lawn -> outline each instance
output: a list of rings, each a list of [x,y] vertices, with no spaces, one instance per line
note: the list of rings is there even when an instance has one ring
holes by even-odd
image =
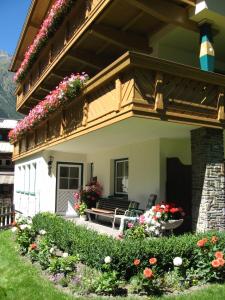
[[[16,245],[13,239],[10,231],[5,231],[0,233],[0,300],[31,300],[52,300],[70,300],[75,298],[60,291],[51,283],[43,277],[41,275],[41,271],[23,258],[19,256],[16,249]],[[212,285],[212,286],[193,293],[181,296],[155,298],[153,299],[184,300],[225,300],[225,285]],[[87,299],[84,297],[79,297],[76,299]],[[100,299],[100,297],[96,297],[93,299]],[[124,298],[128,300],[133,300],[130,298]]]

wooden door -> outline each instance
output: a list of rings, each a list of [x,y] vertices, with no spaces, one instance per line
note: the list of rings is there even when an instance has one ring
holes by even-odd
[[[167,202],[173,202],[184,209],[186,215],[184,219],[184,222],[181,227],[176,230],[175,233],[180,233],[184,232],[191,231],[191,226],[192,218],[191,220],[192,208],[192,186],[191,181],[192,183],[191,172],[191,165],[186,165],[182,164],[178,158],[167,158],[167,175],[166,192],[166,196]]]

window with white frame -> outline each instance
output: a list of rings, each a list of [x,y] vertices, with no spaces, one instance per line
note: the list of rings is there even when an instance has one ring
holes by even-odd
[[[30,188],[30,165],[26,165],[25,168],[25,174],[24,179],[25,177],[24,190],[25,194],[29,194]]]
[[[127,195],[128,193],[128,182],[129,166],[128,159],[117,159],[119,160],[115,160],[115,164],[114,181],[114,189],[115,194],[120,195]]]
[[[29,191],[30,195],[35,195],[36,178],[36,163],[32,163],[30,169],[30,187]]]
[[[25,191],[25,174],[26,176],[25,171],[25,166],[22,166],[21,171],[21,191],[20,189],[21,193],[24,193]]]

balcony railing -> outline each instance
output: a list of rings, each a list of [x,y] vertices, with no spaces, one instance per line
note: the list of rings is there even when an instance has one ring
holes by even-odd
[[[42,76],[57,60],[57,58],[65,49],[71,42],[71,41],[90,17],[94,14],[99,4],[100,5],[103,0],[87,0],[78,2],[65,20],[60,28],[51,40],[45,47],[41,52],[38,59],[35,63],[22,83],[18,85],[16,92],[17,96],[17,102],[16,107],[18,111],[25,102],[30,91],[35,87],[35,85]]]
[[[131,52],[127,52],[113,63],[99,73],[88,82],[82,95],[52,115],[28,133],[23,135],[18,142],[15,143],[14,154],[14,159],[22,157],[41,150],[45,149],[53,144],[61,143],[65,140],[71,139],[90,131],[104,126],[130,116],[139,116],[167,121],[193,124],[199,126],[207,126],[211,127],[224,128],[225,123],[224,108],[224,98],[225,76],[214,73],[205,72],[195,68],[155,58],[147,55]]]

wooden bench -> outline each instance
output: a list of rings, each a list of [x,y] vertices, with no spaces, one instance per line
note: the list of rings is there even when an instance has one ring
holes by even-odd
[[[91,215],[100,216],[108,218],[113,222],[115,214],[116,215],[121,214],[125,214],[128,209],[131,205],[135,204],[137,208],[139,204],[138,202],[131,201],[133,202],[127,200],[123,198],[101,198],[98,203],[97,208],[87,209],[85,211],[87,215],[89,220],[91,221]]]

